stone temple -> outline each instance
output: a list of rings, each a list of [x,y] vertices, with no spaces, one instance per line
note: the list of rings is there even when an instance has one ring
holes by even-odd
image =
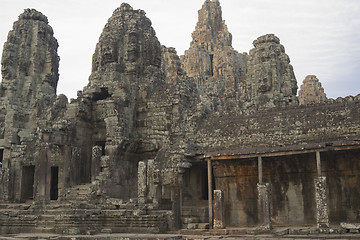
[[[242,231],[273,231],[280,228],[294,229],[305,226],[317,232],[358,232],[360,228],[360,95],[328,100],[319,81],[314,75],[307,76],[297,97],[297,83],[289,57],[277,36],[269,34],[256,38],[249,53],[240,53],[232,48],[232,36],[223,20],[219,0],[206,0],[201,8],[190,47],[183,56],[178,56],[175,50],[161,45],[144,11],[136,10],[124,2],[110,17],[101,34],[92,59],[92,71],[87,85],[69,103],[66,95],[56,95],[59,72],[58,43],[46,16],[33,9],[26,9],[14,24],[4,45],[1,62],[0,109],[0,234],[25,233],[87,234],[132,232],[163,233],[178,231],[223,232]]]

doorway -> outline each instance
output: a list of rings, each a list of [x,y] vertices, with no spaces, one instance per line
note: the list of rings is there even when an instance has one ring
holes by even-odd
[[[31,165],[29,166],[23,166],[22,171],[21,190],[21,202],[25,202],[28,200],[33,200],[34,196],[34,178],[35,166]]]
[[[58,169],[59,169],[56,165],[55,167],[51,167],[51,178],[50,195],[50,200],[57,200],[58,198]]]

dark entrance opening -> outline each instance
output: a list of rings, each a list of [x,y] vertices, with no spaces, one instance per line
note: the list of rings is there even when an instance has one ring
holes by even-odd
[[[110,93],[109,95],[108,88],[100,88],[100,92],[97,92],[93,93],[93,100],[95,101],[104,100],[112,96]]]
[[[106,151],[105,153],[105,149],[106,141],[97,141],[96,144],[97,146],[101,146],[102,151],[102,155],[105,155]]]
[[[214,75],[213,68],[213,54],[210,54],[210,75],[213,76]]]
[[[33,200],[34,196],[33,197],[34,190],[33,192],[34,186],[34,180],[35,166],[31,165],[29,166],[23,166],[22,171],[21,190],[21,200],[22,202],[26,202],[28,200]]]
[[[51,167],[51,178],[50,195],[50,199],[53,200],[57,200],[58,198],[58,168],[56,165],[55,167]]]
[[[4,149],[0,149],[0,170],[1,172],[3,165],[2,167],[3,161],[3,155]]]

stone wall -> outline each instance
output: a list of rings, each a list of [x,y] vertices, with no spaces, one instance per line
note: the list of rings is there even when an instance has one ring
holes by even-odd
[[[316,225],[316,208],[314,180],[317,175],[316,160],[315,153],[307,153],[288,156],[263,158],[263,181],[270,184],[271,194],[270,206],[272,223],[274,227],[283,226]],[[258,218],[257,195],[256,186],[258,179],[257,158],[222,160],[213,162],[215,182],[215,189],[225,190],[225,212],[226,226],[235,227],[253,227],[259,224]],[[360,219],[357,187],[359,183],[359,167],[360,161],[358,157],[359,150],[351,151],[332,151],[321,153],[322,175],[326,177],[327,186],[326,191],[329,216],[330,223],[334,225],[343,222],[356,222]]]
[[[24,202],[35,201],[37,210],[45,209],[53,199],[62,204],[71,201],[71,209],[88,208],[119,209],[123,207],[130,220],[123,224],[141,224],[149,212],[154,211],[149,221],[159,215],[156,228],[168,218],[167,230],[181,227],[181,203],[190,208],[189,217],[196,213],[204,222],[207,196],[205,158],[226,156],[232,160],[214,161],[215,188],[224,190],[226,226],[258,226],[258,216],[257,193],[258,179],[255,159],[240,160],[232,156],[248,154],[253,156],[279,152],[296,152],[288,157],[263,157],[264,180],[272,188],[271,207],[273,223],[279,225],[315,224],[313,183],[316,167],[311,153],[301,154],[302,150],[336,151],[336,147],[347,147],[348,151],[323,153],[324,173],[328,180],[330,221],[359,221],[356,186],[359,184],[357,150],[349,150],[357,147],[360,136],[360,95],[308,105],[298,105],[296,81],[290,61],[278,39],[273,33],[259,37],[249,55],[236,52],[231,45],[231,35],[222,19],[219,1],[206,0],[199,12],[199,18],[189,50],[180,59],[174,49],[160,45],[150,21],[142,10],[135,10],[124,2],[112,15],[105,26],[94,51],[91,73],[88,84],[69,104],[65,95],[56,95],[58,72],[57,42],[45,16],[34,10],[25,10],[8,35],[2,59],[2,82],[0,88],[0,150],[3,156],[0,183],[1,199],[10,202]],[[74,194],[82,183],[85,187],[85,198]],[[71,214],[64,221],[74,219]],[[96,221],[104,221],[102,216]]]
[[[331,224],[339,224],[342,222],[351,222],[355,223],[360,221],[360,204],[358,200],[360,196],[358,189],[360,181],[359,175],[360,167],[359,150],[350,151],[328,152],[322,154],[322,164],[323,176],[325,176],[327,180],[327,190],[328,198],[327,202],[329,211],[329,220]]]
[[[358,106],[360,103],[359,95],[355,97],[340,98],[330,104],[330,102],[308,106],[295,106],[283,108],[273,108],[268,110],[258,111],[253,111],[220,115],[214,114],[199,122],[197,132],[197,142],[204,152],[221,153],[225,148],[228,153],[246,151],[250,148],[256,149],[260,153],[262,148],[270,147],[274,150],[286,150],[286,146],[293,145],[297,145],[301,148],[305,148],[313,147],[317,144],[322,144],[335,142],[339,143],[358,139],[360,131],[358,124],[359,115]]]

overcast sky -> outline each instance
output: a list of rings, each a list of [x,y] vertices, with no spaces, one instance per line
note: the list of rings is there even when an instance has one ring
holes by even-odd
[[[328,97],[335,98],[340,96],[355,95],[360,94],[360,0],[220,0],[224,20],[233,36],[233,48],[240,52],[248,52],[253,47],[252,43],[257,37],[269,33],[273,33],[279,37],[293,65],[299,88],[306,75],[316,75],[321,82]],[[63,93],[70,98],[75,98],[77,91],[82,89],[87,84],[91,69],[91,58],[100,35],[104,26],[114,10],[121,5],[122,1],[111,0],[1,0],[0,15],[0,53],[6,40],[8,32],[12,29],[12,25],[25,8],[34,8],[47,16],[50,24],[54,30],[54,34],[59,43],[60,69],[60,77],[57,94]],[[168,47],[175,47],[180,56],[189,46],[197,20],[197,13],[205,0],[127,0],[134,9],[143,9],[152,22],[160,43]]]

